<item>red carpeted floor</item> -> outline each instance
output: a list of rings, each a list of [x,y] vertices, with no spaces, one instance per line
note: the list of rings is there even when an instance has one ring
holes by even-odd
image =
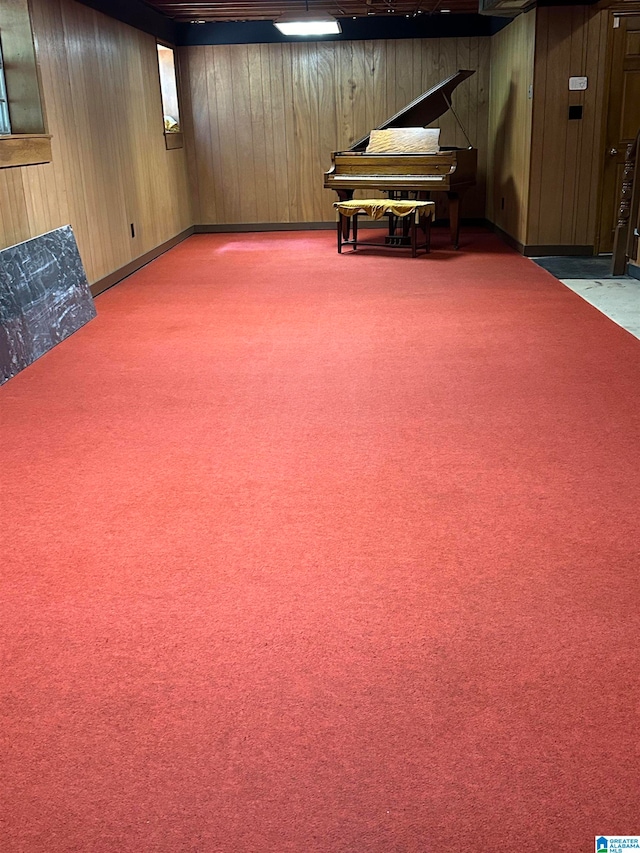
[[[640,834],[640,481],[640,343],[540,269],[486,233],[467,233],[461,253],[449,252],[437,233],[430,258],[367,251],[337,256],[332,232],[195,236],[97,300],[98,318],[1,389],[2,553],[2,804],[0,850],[7,853],[480,853],[491,851],[592,851],[595,834]]]

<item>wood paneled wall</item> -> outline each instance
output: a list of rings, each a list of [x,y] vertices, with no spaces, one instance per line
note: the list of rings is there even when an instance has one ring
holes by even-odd
[[[536,10],[521,15],[491,39],[490,109],[489,114],[489,164],[487,198],[487,218],[520,243],[526,243],[531,154],[532,92]]]
[[[71,0],[32,0],[32,21],[42,79],[43,96],[49,131],[53,136],[53,162],[46,165],[0,169],[0,247],[4,247],[67,224],[72,224],[90,283],[99,280],[193,225],[184,150],[165,149],[155,38]],[[130,223],[135,226],[135,238],[131,238]]]
[[[606,97],[606,53],[608,12],[590,6],[565,6],[561,7],[541,7],[537,10],[532,137],[531,181],[528,210],[527,243],[533,245],[593,246],[596,240],[602,149],[602,120]],[[583,92],[568,90],[569,76],[588,76],[588,89]],[[569,105],[583,105],[583,120],[568,120]]]
[[[185,127],[189,155],[196,222],[202,224],[333,222],[335,192],[323,189],[323,173],[331,166],[331,152],[344,149],[444,77],[460,69],[477,69],[477,74],[459,86],[453,98],[456,110],[479,154],[478,186],[465,196],[464,216],[484,216],[487,156],[490,38],[473,38],[336,42],[188,47],[181,50],[181,63],[192,109],[185,110]],[[441,144],[466,146],[465,138],[449,111],[441,121]]]
[[[334,222],[334,193],[321,187],[332,151],[344,149],[428,88],[461,67],[478,71],[454,95],[455,107],[479,153],[478,186],[466,196],[463,215],[488,218],[525,245],[593,245],[596,233],[600,164],[600,137],[605,96],[607,13],[590,6],[544,7],[519,17],[494,37],[187,47],[180,49],[186,150],[165,150],[155,39],[72,0],[30,0],[49,129],[53,136],[52,164],[0,170],[0,246],[6,246],[67,223],[73,225],[90,281],[97,281],[193,225]],[[441,119],[442,144],[466,145],[465,139],[450,111]],[[587,92],[568,91],[568,76],[588,76]],[[582,121],[568,120],[569,104],[584,105]],[[533,102],[528,98],[533,56]]]

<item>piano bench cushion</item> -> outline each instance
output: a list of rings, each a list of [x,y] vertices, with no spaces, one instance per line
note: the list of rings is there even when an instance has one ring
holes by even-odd
[[[417,217],[424,217],[433,218],[435,211],[435,202],[429,201],[386,199],[374,198],[376,199],[360,199],[338,202],[334,202],[334,207],[338,214],[350,217],[361,213],[380,220],[383,216],[390,214],[401,217],[408,216],[415,213]]]

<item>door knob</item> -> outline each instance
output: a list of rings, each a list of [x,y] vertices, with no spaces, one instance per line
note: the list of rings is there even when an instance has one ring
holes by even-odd
[[[618,149],[614,148],[611,148],[609,152],[610,156],[615,156],[619,154]]]

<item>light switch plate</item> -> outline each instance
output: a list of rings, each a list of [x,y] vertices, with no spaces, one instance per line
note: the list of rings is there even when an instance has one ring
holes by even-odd
[[[574,77],[569,77],[569,91],[583,91],[587,89],[588,79],[587,77]]]

